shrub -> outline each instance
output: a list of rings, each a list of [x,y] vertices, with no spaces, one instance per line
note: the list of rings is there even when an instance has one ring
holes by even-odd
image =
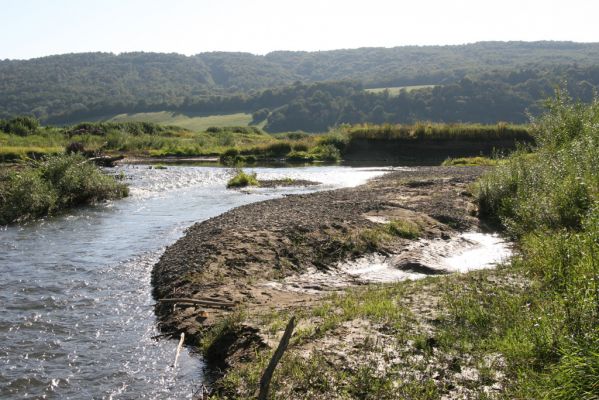
[[[62,209],[84,204],[90,204],[102,200],[120,198],[128,195],[128,188],[123,184],[118,182],[112,177],[104,174],[94,165],[88,162],[84,157],[77,155],[50,156],[46,160],[37,162],[20,170],[12,171],[3,177],[0,196],[0,224],[6,224],[51,214]]]
[[[69,154],[78,153],[82,153],[85,151],[85,147],[83,143],[79,142],[70,142],[65,148],[66,153]]]
[[[235,176],[227,182],[227,188],[235,188],[251,186],[260,186],[256,176],[256,173],[251,174],[245,173],[242,169],[238,169]]]
[[[287,155],[286,160],[286,161],[291,162],[311,162],[315,160],[316,156],[312,154],[308,153],[304,151],[292,151]]]
[[[266,146],[265,146],[264,150],[268,155],[278,157],[284,156],[292,151],[292,147],[290,143],[283,141],[278,141],[280,142],[275,142]]]
[[[320,145],[316,147],[313,151],[317,158],[324,161],[339,161],[341,158],[341,154],[338,148],[333,145],[329,144],[323,144],[325,145]]]
[[[32,135],[38,132],[40,126],[39,122],[36,118],[27,116],[20,116],[7,120],[0,120],[0,130],[10,134],[21,136],[25,136]]]

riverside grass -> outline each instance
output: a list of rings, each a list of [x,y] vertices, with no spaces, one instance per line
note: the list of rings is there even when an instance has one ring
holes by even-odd
[[[473,326],[470,321],[483,319],[488,321],[485,335],[478,336],[475,342],[502,353],[512,365],[516,382],[514,394],[524,398],[599,399],[599,100],[587,105],[573,102],[568,96],[558,92],[556,98],[548,104],[548,113],[533,123],[533,133],[538,147],[533,154],[518,152],[481,179],[476,189],[482,213],[505,228],[521,245],[521,256],[514,263],[514,268],[527,276],[533,283],[531,293],[511,296],[505,293],[503,302],[488,301],[488,296],[482,293],[477,296],[452,297],[456,303],[455,328],[460,331]],[[503,312],[507,304],[511,304],[515,313]],[[481,302],[489,305],[485,309],[480,307]]]
[[[73,142],[81,143],[88,152],[116,153],[150,157],[220,156],[225,164],[248,163],[263,159],[280,159],[292,162],[339,161],[350,144],[363,139],[393,142],[462,140],[471,141],[506,140],[530,140],[529,127],[503,124],[488,125],[472,124],[443,124],[419,123],[412,125],[344,125],[322,134],[312,135],[297,132],[285,134],[271,135],[251,126],[230,127],[210,127],[203,131],[197,132],[174,126],[164,126],[146,122],[100,122],[96,123],[83,123],[68,127],[41,127],[24,136],[14,133],[0,132],[0,161],[15,161],[55,154]]]
[[[128,189],[126,185],[117,181],[114,177],[104,174],[94,165],[79,155],[54,155],[42,160],[29,163],[18,168],[3,171],[0,175],[0,224],[3,225],[41,217],[53,214],[62,210],[80,205],[89,204],[99,201],[124,197],[128,195]]]

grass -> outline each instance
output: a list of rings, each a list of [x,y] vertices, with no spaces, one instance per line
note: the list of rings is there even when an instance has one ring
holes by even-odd
[[[393,125],[368,125],[344,126],[322,135],[308,135],[296,132],[276,135],[266,134],[257,127],[241,126],[218,127],[213,118],[204,126],[205,130],[196,132],[178,126],[157,124],[146,119],[142,122],[89,122],[63,128],[55,127],[38,127],[24,134],[0,132],[0,161],[15,161],[59,153],[63,149],[76,144],[83,147],[86,154],[123,154],[139,157],[167,157],[220,156],[223,163],[230,165],[249,163],[264,160],[271,161],[275,160],[304,163],[319,162],[339,162],[351,143],[364,139],[390,142],[417,141],[442,141],[464,139],[474,141],[503,140],[530,140],[527,127],[502,124],[492,125],[437,124]],[[161,118],[158,112],[154,121],[177,122]],[[242,121],[229,119],[222,122],[228,124]]]
[[[106,120],[113,122],[148,122],[156,124],[177,126],[192,131],[198,132],[205,131],[211,127],[249,126],[252,120],[251,114],[245,113],[240,113],[216,115],[188,115],[166,111],[158,112],[127,114],[120,114],[112,117]]]
[[[255,173],[251,174],[245,173],[242,169],[238,169],[236,175],[230,179],[227,183],[227,188],[240,188],[250,186],[259,186],[259,183],[256,177]]]
[[[525,398],[586,399],[597,398],[599,391],[599,346],[599,249],[599,104],[596,100],[590,105],[574,103],[560,93],[549,105],[549,112],[535,122],[533,134],[538,145],[533,155],[518,152],[482,178],[478,185],[477,193],[482,213],[502,226],[520,243],[522,256],[513,263],[513,268],[532,282],[530,290],[523,293],[495,292],[492,299],[483,287],[465,294],[462,287],[446,298],[454,304],[450,332],[453,336],[466,337],[472,346],[502,353],[510,363],[514,384],[512,389],[514,397]]]
[[[486,157],[479,156],[475,157],[471,157],[451,158],[446,159],[442,164],[442,166],[494,166],[498,164],[500,160]]]
[[[492,125],[476,124],[445,124],[425,122],[420,122],[412,125],[390,124],[377,125],[369,124],[361,124],[350,126],[343,126],[339,128],[340,134],[347,135],[350,141],[357,140],[402,141],[420,141],[424,140],[445,141],[458,140],[477,141],[500,140],[517,140],[530,142],[532,138],[529,129],[526,125],[515,125],[504,123],[500,123]]]
[[[106,175],[80,155],[57,155],[8,171],[4,171],[0,177],[0,224],[4,225],[53,214],[62,210],[85,204],[90,204],[103,200],[120,198],[128,195],[128,188],[113,177]]]

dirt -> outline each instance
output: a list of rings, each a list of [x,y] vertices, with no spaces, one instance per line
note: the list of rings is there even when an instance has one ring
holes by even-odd
[[[374,252],[391,257],[401,253],[403,258],[409,258],[409,250],[417,258],[422,246],[413,246],[414,240],[397,236],[373,245],[356,245],[362,233],[376,228],[386,221],[399,220],[416,224],[421,230],[420,239],[435,240],[450,240],[459,236],[461,232],[480,229],[474,200],[469,193],[469,186],[487,167],[419,167],[408,171],[397,171],[384,175],[358,187],[284,197],[239,207],[221,215],[191,226],[183,237],[167,249],[152,271],[152,279],[155,298],[183,298],[208,299],[235,304],[235,308],[185,307],[157,304],[156,311],[163,332],[185,332],[189,343],[196,343],[205,331],[241,306],[249,314],[263,310],[302,307],[318,302],[329,290],[316,282],[311,290],[294,291],[276,286],[311,273],[325,273],[333,271],[344,261],[350,261]],[[208,361],[220,370],[228,368],[249,352],[265,344],[258,327],[249,327],[237,340],[233,337],[213,346]]]

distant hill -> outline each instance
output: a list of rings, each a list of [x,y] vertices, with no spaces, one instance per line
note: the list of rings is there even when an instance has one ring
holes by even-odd
[[[545,42],[483,42],[457,46],[409,46],[390,48],[368,48],[314,52],[294,52],[278,51],[262,56],[245,53],[211,52],[189,57],[177,54],[141,53],[128,53],[117,55],[106,53],[67,54],[28,60],[0,60],[0,118],[22,114],[32,114],[43,120],[58,122],[67,122],[75,118],[141,112],[170,111],[189,108],[210,98],[211,107],[215,109],[215,96],[254,96],[263,89],[288,86],[296,82],[309,83],[327,81],[351,81],[365,88],[397,87],[411,85],[444,85],[458,83],[464,78],[475,80],[490,75],[512,72],[516,81],[526,79],[526,74],[566,66],[585,68],[599,65],[599,43]],[[252,112],[257,110],[244,108],[233,112]],[[287,103],[282,98],[280,106]]]

